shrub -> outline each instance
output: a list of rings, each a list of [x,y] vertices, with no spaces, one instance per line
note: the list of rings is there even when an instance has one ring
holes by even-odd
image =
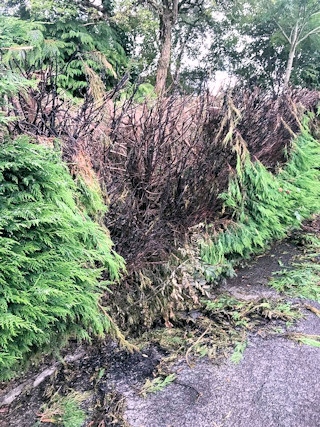
[[[307,119],[301,129],[300,135],[294,140],[287,164],[278,170],[278,174],[272,174],[260,161],[252,161],[248,153],[242,165],[238,161],[237,173],[230,182],[228,191],[221,195],[226,209],[233,213],[233,225],[219,235],[210,242],[202,245],[202,260],[209,265],[207,271],[208,276],[212,279],[216,279],[223,273],[233,274],[233,266],[242,258],[246,258],[264,248],[271,241],[285,237],[288,231],[299,228],[303,220],[320,211],[320,144],[310,135]]]
[[[59,159],[59,155],[50,149],[30,143],[26,137],[21,137],[15,141],[2,142],[0,153],[0,351],[0,378],[4,379],[13,375],[18,366],[34,351],[62,343],[70,337],[87,339],[95,335],[101,336],[110,329],[111,321],[99,308],[100,294],[106,290],[109,282],[118,278],[120,270],[123,266],[123,260],[112,251],[112,242],[106,231],[90,219],[86,212],[78,208],[75,202],[76,187],[66,168]],[[101,274],[106,271],[106,281],[100,281]]]
[[[113,117],[113,122],[104,130],[108,137],[94,140],[87,148],[96,171],[110,199],[110,210],[106,218],[106,224],[116,245],[117,251],[126,258],[128,274],[122,286],[114,288],[110,302],[119,323],[124,328],[129,326],[136,331],[142,324],[149,328],[158,317],[173,318],[176,310],[186,310],[187,302],[193,303],[196,294],[204,291],[191,280],[185,279],[184,266],[188,263],[188,271],[202,281],[203,268],[210,278],[218,278],[220,274],[233,273],[233,256],[238,263],[241,253],[247,257],[269,241],[280,236],[277,232],[278,214],[265,215],[259,211],[267,208],[268,200],[274,199],[275,210],[288,208],[286,190],[291,190],[275,179],[276,171],[287,163],[287,152],[291,158],[293,133],[300,132],[300,120],[306,111],[314,111],[319,100],[319,93],[299,91],[274,98],[258,89],[252,92],[238,92],[231,96],[217,97],[167,98],[138,106],[128,102]],[[227,232],[202,247],[202,254],[206,264],[200,266],[197,242],[207,229],[217,232],[228,227]],[[243,221],[247,215],[251,218],[245,226],[228,225]],[[224,209],[221,193],[229,194]],[[283,215],[294,216],[297,209],[290,209]],[[260,228],[255,221],[255,215],[259,215],[257,221],[264,217]],[[282,237],[287,229],[280,223]],[[183,246],[184,256],[178,248]],[[240,199],[235,198],[238,189]],[[309,160],[315,162],[313,155]],[[251,203],[253,210],[250,217]]]

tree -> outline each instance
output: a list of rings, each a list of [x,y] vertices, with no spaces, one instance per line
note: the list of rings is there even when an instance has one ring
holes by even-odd
[[[320,3],[316,0],[292,0],[290,1],[278,0],[271,9],[272,14],[274,9],[274,20],[285,42],[288,43],[289,51],[284,79],[284,88],[288,87],[293,67],[293,62],[298,50],[299,46],[312,35],[320,35]]]
[[[176,23],[178,15],[178,11],[179,1],[175,0],[167,1],[169,0],[163,0],[160,4],[155,4],[156,10],[159,14],[160,22],[159,32],[160,46],[160,54],[158,63],[157,67],[156,84],[155,88],[156,92],[161,94],[164,91],[171,58],[172,40],[172,32],[173,28]],[[150,5],[154,3],[149,1]]]
[[[74,0],[70,2],[66,0],[3,0],[3,9],[7,12],[13,13],[23,19],[37,18],[42,17],[53,19],[58,17],[68,19],[82,16],[83,19],[90,18],[107,21],[112,14],[112,1],[108,0],[101,0],[100,2],[89,0]]]
[[[211,1],[203,1],[195,4],[191,7],[186,5],[180,9],[179,18],[173,34],[173,47],[172,70],[173,72],[172,79],[174,87],[190,92],[200,92],[209,80],[215,64],[208,64],[208,53],[209,43],[213,35],[215,23],[214,18],[216,7],[215,2]]]
[[[162,94],[165,90],[167,77],[171,59],[172,39],[173,28],[177,21],[179,10],[179,0],[138,0],[138,4],[148,6],[159,20],[159,57],[157,65],[155,90],[158,94]]]
[[[118,0],[119,13],[115,17],[118,23],[125,26],[128,32],[135,33],[135,37],[133,41],[132,51],[134,57],[135,46],[139,44],[139,40],[144,39],[144,46],[138,49],[137,54],[140,58],[142,56],[147,59],[147,66],[151,66],[156,63],[155,68],[155,87],[158,94],[164,93],[169,81],[177,84],[183,63],[183,58],[186,52],[190,53],[195,46],[199,38],[204,36],[206,26],[210,19],[212,8],[213,10],[213,0]],[[155,28],[153,22],[157,23]],[[197,52],[199,55],[199,48]]]
[[[317,78],[313,67],[314,57],[317,51],[316,47],[320,40],[320,3],[316,0],[240,0],[233,2],[226,0],[220,2],[224,16],[227,37],[222,35],[226,48],[226,39],[230,42],[233,38],[233,43],[229,43],[226,54],[227,60],[238,75],[245,77],[247,81],[255,81],[260,84],[281,87],[284,91],[288,86],[290,81],[303,83],[301,79],[304,75],[303,71],[310,67],[313,71],[313,78]],[[318,78],[318,84],[320,84],[319,73]]]

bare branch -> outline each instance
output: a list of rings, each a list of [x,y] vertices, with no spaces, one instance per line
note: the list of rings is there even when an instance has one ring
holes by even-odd
[[[173,22],[176,22],[178,16],[178,12],[179,0],[173,0]]]
[[[311,30],[298,41],[297,44],[298,45],[310,36],[310,35],[315,34],[320,34],[320,26],[317,27]]]
[[[289,43],[291,43],[291,41],[289,37],[284,30],[280,24],[276,21],[274,21],[278,27],[285,38],[288,42]]]

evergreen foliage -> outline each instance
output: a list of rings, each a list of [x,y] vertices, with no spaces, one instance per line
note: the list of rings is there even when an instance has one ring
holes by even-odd
[[[17,119],[8,115],[7,111],[12,105],[9,99],[19,94],[25,94],[27,90],[35,86],[35,81],[29,80],[18,74],[7,70],[0,64],[0,132],[4,131],[7,124]]]
[[[44,405],[40,414],[38,414],[39,420],[34,427],[42,425],[49,422],[56,426],[65,427],[79,427],[83,426],[87,415],[80,405],[88,397],[88,393],[80,393],[74,391],[64,396],[57,393],[53,395],[48,404]]]
[[[49,52],[54,48],[57,52],[61,66],[61,71],[58,78],[58,85],[75,95],[80,95],[85,88],[90,86],[94,92],[94,86],[100,86],[109,89],[114,86],[117,78],[117,74],[124,71],[127,61],[125,51],[117,39],[117,36],[112,28],[104,23],[99,23],[92,26],[83,26],[82,22],[74,21],[67,22],[58,22],[53,26],[46,26],[46,35],[47,39],[44,46],[44,53]]]
[[[304,252],[302,256],[298,257],[297,261],[290,266],[290,268],[285,268],[278,272],[275,272],[273,277],[269,284],[279,292],[282,292],[288,295],[302,297],[307,299],[316,301],[320,304],[320,288],[319,284],[320,278],[320,238],[313,235],[304,235],[302,241],[304,245]],[[315,312],[320,318],[320,311],[315,308]]]
[[[0,154],[0,320],[0,379],[11,377],[17,368],[32,352],[61,343],[70,337],[88,339],[92,336],[101,336],[113,326],[106,314],[101,312],[98,304],[101,293],[106,290],[109,282],[118,278],[120,269],[123,268],[123,260],[112,251],[112,243],[106,231],[90,219],[86,213],[78,208],[75,202],[75,185],[65,166],[60,162],[58,154],[47,148],[29,143],[27,137],[21,137],[16,141],[2,142]],[[108,272],[108,280],[100,281],[102,272]]]
[[[114,29],[105,23],[97,23],[87,26],[80,20],[74,20],[41,23],[0,15],[0,39],[2,50],[2,62],[13,71],[20,72],[24,77],[31,78],[39,77],[40,72],[47,69],[54,68],[55,79],[51,81],[51,85],[74,96],[82,97],[89,86],[92,92],[114,87],[118,75],[124,71],[127,63],[126,53]]]
[[[308,119],[305,119],[300,135],[294,140],[288,163],[274,175],[259,161],[252,161],[248,153],[243,164],[239,158],[235,177],[231,179],[228,192],[221,194],[226,209],[232,209],[234,224],[209,242],[203,244],[201,248],[202,258],[207,265],[206,271],[209,278],[213,280],[217,278],[222,274],[234,274],[233,266],[242,258],[249,258],[252,254],[260,251],[273,240],[284,238],[289,230],[299,228],[303,220],[320,211],[320,172],[319,168],[320,160],[320,143],[313,138],[308,129]]]

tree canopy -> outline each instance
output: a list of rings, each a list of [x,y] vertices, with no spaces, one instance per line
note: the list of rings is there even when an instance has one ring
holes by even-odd
[[[212,56],[222,52],[223,61],[225,68],[239,76],[245,83],[256,84],[275,89],[284,88],[291,84],[316,88],[320,86],[320,72],[317,59],[319,55],[320,39],[320,3],[315,0],[273,0],[238,0],[234,2],[223,1],[219,4],[223,15],[221,26],[216,27],[217,31],[212,46]]]
[[[2,61],[12,70],[19,69],[28,75],[55,62],[58,86],[72,96],[83,97],[85,92],[94,86],[96,91],[113,88],[127,72],[129,85],[142,77],[159,95],[168,90],[189,91],[199,91],[208,81],[213,80],[216,71],[225,71],[246,85],[258,85],[278,91],[292,85],[320,88],[320,6],[317,0],[219,0],[106,0],[42,1],[6,0],[0,8],[0,42]]]
[[[106,17],[111,15],[111,6],[106,4],[102,12],[88,5],[89,2],[75,2],[71,3],[62,1],[54,2],[49,0],[44,2],[32,1],[29,6],[24,2],[13,1],[7,2],[3,13],[0,17],[1,26],[0,33],[2,60],[11,70],[17,70],[29,77],[47,67],[52,67],[56,69],[57,86],[73,96],[83,96],[83,92],[90,87],[110,89],[114,86],[117,79],[126,69],[127,59],[125,38],[115,25],[111,24]]]

